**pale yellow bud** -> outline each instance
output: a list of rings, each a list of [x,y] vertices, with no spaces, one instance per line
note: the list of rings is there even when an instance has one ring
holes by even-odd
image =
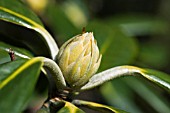
[[[66,80],[67,84],[71,87],[79,88],[88,82],[92,75],[94,75],[98,69],[100,65],[101,60],[101,56],[99,53],[99,51],[96,40],[94,38],[93,33],[90,32],[89,34],[88,32],[76,36],[64,43],[60,49],[58,54],[56,58],[56,60]]]

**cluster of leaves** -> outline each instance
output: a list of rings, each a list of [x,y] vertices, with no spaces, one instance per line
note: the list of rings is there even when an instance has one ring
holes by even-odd
[[[29,100],[34,89],[42,67],[44,63],[43,58],[35,56],[43,56],[49,58],[54,59],[58,52],[58,48],[52,37],[45,29],[43,25],[36,15],[20,2],[11,0],[1,0],[0,3],[0,77],[0,110],[4,113],[17,113],[23,111],[26,107]],[[134,36],[141,33],[145,34],[148,33],[162,32],[159,27],[166,29],[167,27],[163,20],[158,19],[150,20],[152,19],[142,16],[136,16],[134,18],[128,15],[125,22],[123,17],[110,18],[104,21],[93,19],[90,20],[90,15],[87,8],[83,2],[79,1],[66,1],[60,4],[60,5],[53,1],[50,1],[44,10],[43,14],[39,14],[49,26],[51,31],[60,45],[74,35],[79,33],[81,28],[87,25],[87,30],[93,31],[98,42],[103,58],[99,72],[118,65],[133,63],[139,54],[139,60],[142,63],[148,62],[153,65],[161,63],[161,61],[155,63],[153,58],[146,60],[148,55],[150,55],[150,51],[154,52],[154,48],[156,46],[158,50],[163,46],[154,45],[150,46],[151,42],[144,46],[140,56],[138,51],[139,50],[137,42]],[[115,80],[101,87],[101,92],[108,104],[119,107],[130,112],[141,112],[132,100],[133,96],[133,92],[148,102],[150,106],[158,112],[166,112],[170,111],[168,106],[169,102],[159,94],[151,84],[141,78],[136,79],[130,76],[130,79],[124,78]],[[130,70],[128,74],[132,74],[141,75],[151,81],[156,83],[164,88],[169,92],[170,86],[170,78],[167,74],[152,70],[126,66],[111,69],[111,72],[116,72],[111,74],[109,70],[105,71],[105,74],[100,73],[91,78],[88,84],[81,88],[83,90],[88,89],[103,83],[99,82],[101,77],[105,78],[105,82],[115,77],[114,74],[117,75],[127,70]],[[74,104],[100,110],[105,110],[112,112],[124,112],[111,107],[84,101],[75,100],[71,103],[64,100],[65,106],[60,112],[68,112],[73,109],[78,112],[84,112],[72,104]],[[14,50],[17,60],[11,62],[8,52],[10,47]],[[162,48],[161,54],[164,55],[155,59],[156,61],[159,59],[166,58],[166,49]],[[76,21],[76,19],[80,19],[83,21]],[[110,78],[105,77],[106,73]],[[158,90],[163,91],[158,86]],[[123,107],[127,105],[127,108]]]

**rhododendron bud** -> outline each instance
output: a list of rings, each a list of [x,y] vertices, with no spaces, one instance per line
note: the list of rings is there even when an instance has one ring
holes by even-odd
[[[69,40],[63,44],[59,51],[58,56],[57,54],[56,60],[58,64],[69,87],[79,88],[86,84],[91,77],[92,76],[96,73],[100,65],[102,55],[100,55],[96,40],[95,40],[92,32],[88,33],[88,32],[81,34],[74,37]]]

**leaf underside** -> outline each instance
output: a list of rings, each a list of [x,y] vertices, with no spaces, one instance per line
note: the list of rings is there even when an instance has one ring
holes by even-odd
[[[98,86],[108,81],[118,77],[130,75],[139,75],[158,85],[162,87],[168,91],[170,91],[170,76],[165,73],[149,69],[144,69],[133,66],[117,66],[119,67],[115,67],[107,70],[100,73],[96,74],[93,76],[91,78],[87,84],[81,88],[83,90],[90,89],[94,87]]]

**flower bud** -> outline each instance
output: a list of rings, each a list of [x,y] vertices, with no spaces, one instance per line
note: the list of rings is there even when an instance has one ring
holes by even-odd
[[[97,43],[93,36],[93,33],[90,32],[89,34],[88,32],[76,36],[72,38],[63,44],[59,51],[58,56],[57,54],[56,60],[60,68],[67,83],[70,87],[74,87],[79,88],[83,86],[84,84],[88,82],[88,81],[91,77],[93,75],[96,73],[100,65],[102,55],[99,54],[99,50],[97,44]]]

